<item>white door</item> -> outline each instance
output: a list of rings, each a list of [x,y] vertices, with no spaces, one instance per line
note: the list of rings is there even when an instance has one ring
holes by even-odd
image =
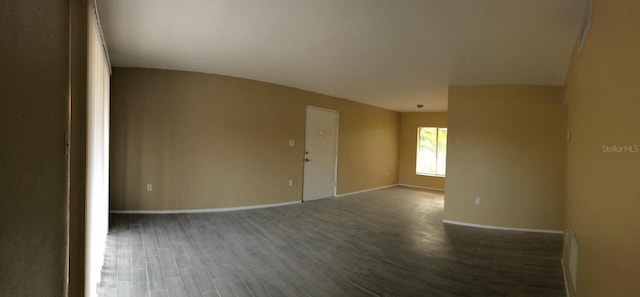
[[[304,170],[303,193],[303,201],[307,201],[334,196],[335,192],[337,149],[338,115],[337,111],[322,109],[308,106],[306,114],[305,155]]]

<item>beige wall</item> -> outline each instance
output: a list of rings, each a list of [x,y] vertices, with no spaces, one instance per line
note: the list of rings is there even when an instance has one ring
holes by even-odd
[[[0,75],[0,211],[0,296],[61,296],[65,295],[66,231],[66,160],[64,152],[64,132],[67,124],[69,57],[69,1],[25,1],[5,1],[0,6],[0,64],[2,68]]]
[[[427,112],[406,112],[401,114],[400,150],[399,163],[399,184],[413,186],[415,186],[445,191],[445,178],[441,177],[417,175],[416,172],[417,136],[417,131],[418,127],[447,127],[447,112],[441,112],[435,113]]]
[[[69,207],[69,289],[69,297],[84,296],[85,244],[85,215],[86,183],[86,154],[87,144],[86,140],[87,100],[87,1],[81,0],[71,0],[70,5],[70,36],[71,78],[71,99],[70,146]]]
[[[572,133],[572,140],[568,143],[567,178],[566,225],[572,225],[578,241],[579,251],[577,281],[577,296],[584,297],[609,296],[623,297],[640,296],[640,214],[640,152],[604,153],[601,146],[640,146],[640,33],[640,2],[635,0],[594,0],[591,29],[581,52],[574,55],[566,85],[567,97],[569,104],[568,128]]]
[[[565,154],[566,108],[562,104],[562,88],[537,86],[486,86],[482,87],[449,87],[447,174],[445,209],[445,219],[470,223],[506,227],[557,230],[562,230]],[[480,205],[474,205],[474,197],[481,197]]]
[[[300,201],[302,193],[305,119],[306,106],[310,105],[339,111],[338,194],[397,184],[400,114],[363,104],[272,84],[217,75],[173,71],[129,68],[115,68],[112,76],[111,189],[111,208],[117,210],[163,210],[231,207]],[[146,183],[153,183],[153,192],[146,192]],[[288,139],[296,140],[296,147],[288,147]],[[293,187],[288,186],[288,179],[294,179]]]

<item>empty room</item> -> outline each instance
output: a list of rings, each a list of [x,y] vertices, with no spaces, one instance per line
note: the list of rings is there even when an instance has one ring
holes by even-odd
[[[1,75],[0,105],[0,296],[132,296],[137,297],[224,296],[501,296],[640,297],[640,184],[640,20],[640,2],[632,0],[465,0],[245,1],[231,0],[139,1],[115,0],[23,0],[0,4]]]

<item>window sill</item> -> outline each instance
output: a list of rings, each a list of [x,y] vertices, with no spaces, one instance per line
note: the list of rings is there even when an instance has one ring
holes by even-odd
[[[447,176],[445,175],[440,175],[430,174],[416,173],[416,175],[421,176],[436,177],[444,178]]]

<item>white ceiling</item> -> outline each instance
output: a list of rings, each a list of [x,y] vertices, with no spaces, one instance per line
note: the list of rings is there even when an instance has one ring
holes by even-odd
[[[98,6],[112,64],[118,66],[172,69],[221,74],[280,84],[357,101],[397,111],[418,111],[416,104],[424,104],[422,111],[445,111],[447,107],[447,86],[455,85],[514,84],[563,85],[587,0],[98,0]]]

